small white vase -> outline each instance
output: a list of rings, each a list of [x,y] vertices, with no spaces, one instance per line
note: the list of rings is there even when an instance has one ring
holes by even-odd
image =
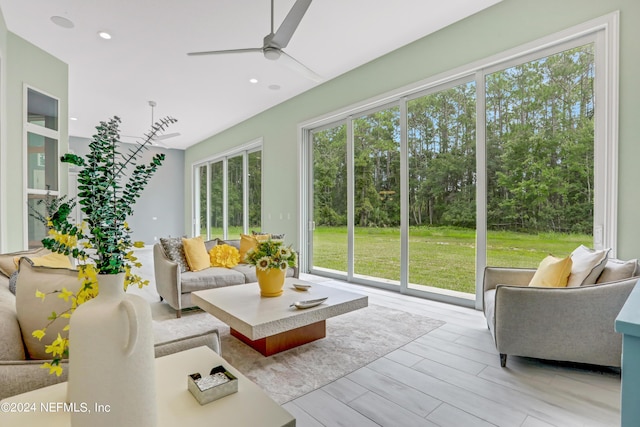
[[[103,427],[122,426],[155,427],[157,423],[154,353],[151,313],[149,305],[143,298],[125,293],[123,288],[124,277],[124,273],[115,275],[98,275],[99,293],[97,297],[79,306],[71,316],[69,336],[70,342],[68,392],[68,397],[72,405],[71,420],[72,427]]]

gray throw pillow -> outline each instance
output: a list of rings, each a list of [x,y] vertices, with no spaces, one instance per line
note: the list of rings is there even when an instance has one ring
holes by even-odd
[[[15,295],[16,293],[16,285],[19,271],[16,271],[12,273],[9,280],[9,289],[11,293]]]
[[[182,242],[182,237],[169,237],[167,238],[161,237],[160,240],[162,246],[169,259],[174,262],[178,264],[181,272],[189,271],[188,263],[186,259]]]

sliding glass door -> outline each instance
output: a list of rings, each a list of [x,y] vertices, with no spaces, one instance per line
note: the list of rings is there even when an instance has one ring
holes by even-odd
[[[407,104],[408,158],[408,286],[415,289],[430,287],[466,293],[475,293],[476,190],[476,94],[474,81],[468,81],[450,88],[436,90],[409,100]]]
[[[354,194],[353,224],[354,244],[354,276],[364,279],[377,278],[396,285],[400,284],[400,143],[399,110],[397,106],[362,115],[353,120],[353,160]]]
[[[311,211],[313,212],[312,226],[311,262],[312,269],[345,276],[348,270],[347,199],[347,156],[346,123],[332,125],[325,129],[317,129],[311,134],[312,142],[312,171],[313,195]]]
[[[309,271],[392,289],[437,293],[444,300],[473,301],[484,266],[535,267],[549,253],[564,257],[579,245],[603,246],[603,206],[597,205],[603,194],[606,150],[598,148],[595,121],[604,114],[596,110],[595,41],[577,41],[525,55],[402,97],[376,109],[354,112],[338,121],[309,131],[310,229]]]

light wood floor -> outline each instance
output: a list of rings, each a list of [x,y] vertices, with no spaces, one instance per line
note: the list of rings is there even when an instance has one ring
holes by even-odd
[[[518,357],[509,357],[506,368],[502,368],[482,312],[470,309],[304,274],[304,279],[369,295],[369,304],[377,304],[446,321],[443,326],[354,372],[334,382],[283,405],[297,420],[297,427],[336,426],[450,426],[455,427],[488,426],[523,427],[616,426],[620,424],[620,376],[617,370],[553,363]]]
[[[443,320],[446,324],[358,370],[334,382],[283,405],[297,420],[297,427],[340,426],[350,427],[369,426],[410,427],[419,426],[468,427],[483,426],[528,427],[616,426],[620,425],[620,373],[614,370],[574,366],[510,356],[506,368],[502,368],[482,312],[475,310],[309,275],[301,275],[303,279],[368,295],[371,303]],[[152,284],[142,290],[132,289],[154,303],[159,300],[153,282],[153,263],[150,247],[136,252],[144,264],[141,276],[151,278]]]

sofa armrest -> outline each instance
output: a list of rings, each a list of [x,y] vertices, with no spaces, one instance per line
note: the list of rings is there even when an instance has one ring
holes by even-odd
[[[67,361],[62,362],[63,368],[63,372],[60,377],[54,375],[50,375],[48,369],[44,369],[40,366],[46,361],[40,360],[23,360],[21,361],[0,361],[0,400],[5,398],[62,382],[67,381],[68,365]]]
[[[221,344],[218,329],[214,329],[201,334],[155,344],[155,357],[160,357],[186,350],[201,346],[207,346],[217,353],[221,355]]]
[[[496,287],[494,314],[494,337],[498,353],[525,356],[546,359],[561,360],[610,366],[620,366],[621,337],[614,330],[615,319],[639,278],[634,278],[605,284],[568,288],[546,288],[500,285]]]
[[[486,267],[484,272],[483,287],[483,292],[496,288],[498,284],[503,284],[517,286],[528,286],[537,269],[521,268],[489,267]]]
[[[153,247],[154,271],[156,288],[158,293],[170,306],[179,311],[181,310],[181,276],[179,265],[168,258],[160,244],[156,243]]]

